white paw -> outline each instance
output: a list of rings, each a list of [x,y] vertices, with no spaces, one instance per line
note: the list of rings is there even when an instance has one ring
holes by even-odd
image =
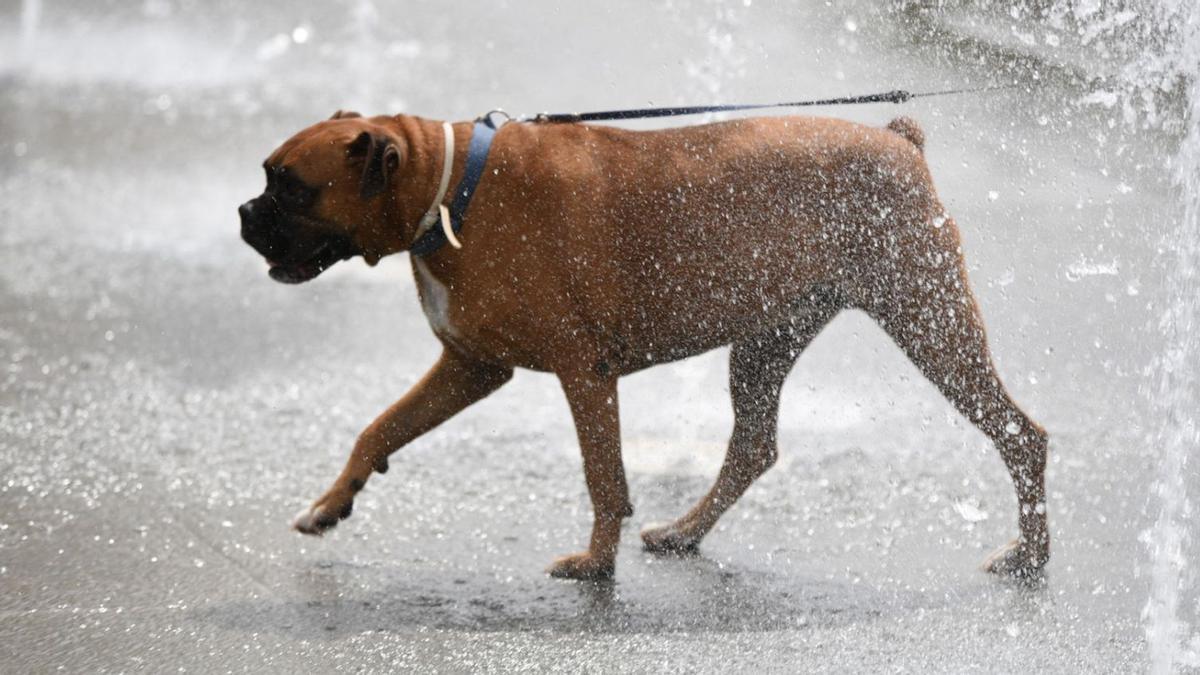
[[[327,512],[323,507],[316,505],[304,508],[296,514],[291,523],[292,528],[302,533],[310,535],[321,535],[325,531],[335,526],[340,518]]]

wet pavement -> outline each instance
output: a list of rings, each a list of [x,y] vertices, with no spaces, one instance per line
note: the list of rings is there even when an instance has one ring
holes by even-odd
[[[1106,109],[1071,104],[1082,93],[1047,69],[1040,89],[825,111],[877,125],[904,111],[924,125],[929,162],[942,197],[956,218],[998,366],[1015,398],[1052,433],[1049,499],[1054,552],[1045,587],[1030,590],[989,578],[976,567],[993,548],[1015,537],[1015,497],[1000,458],[864,315],[840,316],[803,356],[784,389],[780,461],[719,524],[694,558],[658,558],[641,552],[636,534],[643,524],[680,515],[712,482],[731,423],[724,350],[622,380],[624,450],[636,513],[627,526],[613,584],[554,581],[542,572],[552,558],[583,546],[591,517],[569,414],[553,377],[525,372],[493,396],[401,451],[356,502],[354,516],[321,540],[296,535],[286,524],[333,479],[359,430],[419,378],[440,350],[419,309],[405,255],[370,270],[355,260],[302,287],[279,286],[237,234],[236,205],[262,189],[260,162],[286,135],[341,108],[465,119],[497,106],[520,112],[807,97],[974,84],[1004,72],[1029,79],[1029,62],[976,58],[914,34],[899,16],[861,4],[739,5],[615,2],[567,14],[554,3],[502,3],[485,13],[414,2],[402,10],[362,2],[181,5],[163,0],[127,8],[42,6],[36,28],[21,35],[21,6],[0,7],[0,670],[8,672],[501,670],[1134,671],[1145,668],[1146,550],[1137,538],[1151,523],[1150,487],[1159,457],[1147,439],[1145,373],[1157,353],[1164,225],[1175,213],[1162,164],[1170,139],[1121,132]]]

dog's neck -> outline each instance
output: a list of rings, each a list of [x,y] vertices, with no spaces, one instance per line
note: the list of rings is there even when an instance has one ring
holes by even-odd
[[[385,204],[381,227],[370,233],[364,248],[370,248],[375,259],[408,249],[416,235],[419,223],[437,195],[445,156],[445,143],[442,122],[406,115],[380,119],[380,123],[397,136],[404,144],[405,152],[402,164],[392,184]],[[470,123],[456,123],[451,125],[454,133],[454,157],[449,158],[452,164],[450,186],[456,185],[461,179],[465,166],[465,151],[470,134]]]

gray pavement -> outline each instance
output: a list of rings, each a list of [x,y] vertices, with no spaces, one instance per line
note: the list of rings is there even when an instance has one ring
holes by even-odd
[[[726,516],[696,558],[656,558],[639,551],[637,528],[681,513],[713,480],[731,421],[723,350],[622,381],[624,450],[635,504],[613,585],[552,581],[541,572],[552,557],[581,547],[591,518],[567,407],[550,376],[522,372],[504,389],[401,452],[356,503],[355,515],[321,540],[291,533],[287,519],[334,478],[357,432],[422,374],[439,351],[419,309],[405,255],[370,270],[355,260],[302,287],[279,286],[237,236],[236,205],[262,189],[260,162],[283,137],[340,107],[465,120],[495,106],[517,111],[796,98],[981,82],[1012,64],[956,58],[957,51],[914,37],[899,17],[865,3],[598,3],[569,12],[550,2],[491,3],[486,11],[434,2],[190,4],[159,0],[125,7],[45,2],[35,29],[22,36],[20,5],[0,6],[0,671],[9,672],[233,672],[647,670],[1126,672],[1144,669],[1148,557],[1138,538],[1155,516],[1149,494],[1159,456],[1147,437],[1146,370],[1160,349],[1162,235],[1176,208],[1162,168],[1170,140],[1120,131],[1103,108],[1073,106],[1080,92],[1053,82],[1040,92],[920,100],[902,109],[925,126],[928,158],[943,199],[956,217],[998,365],[1016,399],[1051,431],[1050,504],[1054,548],[1047,586],[1033,591],[1003,583],[976,570],[989,551],[1015,536],[1015,498],[999,457],[863,315],[839,317],[802,358],[785,389],[780,463]],[[876,105],[825,112],[881,125],[901,109]]]

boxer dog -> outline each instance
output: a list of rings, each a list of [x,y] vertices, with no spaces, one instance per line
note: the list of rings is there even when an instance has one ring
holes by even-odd
[[[878,323],[948,400],[995,444],[1017,489],[1019,537],[989,557],[985,570],[1021,578],[1038,577],[1050,554],[1044,483],[1048,435],[1012,401],[993,366],[977,304],[968,285],[959,232],[937,197],[923,154],[923,134],[914,122],[903,117],[880,129],[824,117],[751,118],[657,131],[635,131],[576,123],[512,122],[499,127],[458,238],[462,248],[446,246],[411,259],[423,312],[444,348],[439,359],[417,384],[361,433],[339,477],[292,525],[302,533],[318,534],[350,515],[353,500],[374,472],[386,472],[389,455],[504,385],[518,367],[554,373],[561,383],[577,432],[594,518],[588,550],[556,559],[548,571],[557,578],[594,579],[613,575],[622,521],[633,513],[622,463],[617,378],[650,367],[731,344],[729,381],[735,420],[724,463],[711,490],[678,520],[641,531],[644,547],[651,552],[692,552],[721,516],[775,460],[780,387],[800,354],[829,321],[844,308],[861,309]],[[466,145],[478,128],[468,122],[450,125],[409,115],[366,117],[340,112],[290,138],[266,160],[267,190],[240,207],[242,238],[267,259],[271,278],[286,283],[306,282],[340,260],[360,255],[369,264],[412,247],[448,161],[453,185],[466,170]],[[457,149],[447,156],[446,129]]]

